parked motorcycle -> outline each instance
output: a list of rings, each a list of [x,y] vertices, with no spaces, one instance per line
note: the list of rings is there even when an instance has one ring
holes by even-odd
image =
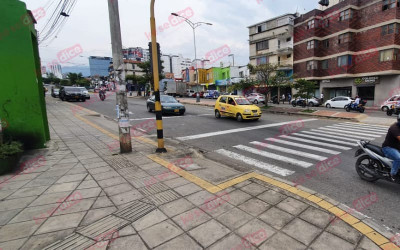
[[[99,98],[100,96],[101,101],[104,101],[106,97],[105,92],[101,90],[99,93]]]
[[[395,180],[391,179],[390,172],[392,167],[393,161],[385,156],[383,152],[381,147],[372,144],[368,141],[361,140],[357,143],[360,149],[356,150],[355,157],[359,157],[355,165],[357,172],[361,179],[365,180],[369,182],[374,182],[380,179],[400,184],[400,178],[395,178]]]
[[[365,110],[364,106],[366,105],[367,101],[362,100],[359,105],[355,106],[351,103],[345,106],[345,110],[348,112],[353,111],[351,110],[357,111],[364,114]]]
[[[279,96],[273,96],[272,99],[272,103],[275,104],[279,104],[278,97]]]
[[[304,99],[295,99],[297,100],[292,100],[291,104],[292,104],[293,107],[300,106],[304,108],[305,108],[307,104],[306,105],[306,100]]]
[[[400,106],[397,106],[393,105],[386,111],[388,112],[386,112],[388,116],[392,116],[394,114],[399,115],[400,113]]]

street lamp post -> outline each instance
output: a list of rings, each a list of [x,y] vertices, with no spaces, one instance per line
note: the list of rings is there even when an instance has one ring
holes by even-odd
[[[185,17],[179,15],[175,13],[170,13],[174,16],[176,16],[185,19],[185,20],[190,26],[193,30],[194,41],[195,59],[196,66],[195,70],[195,74],[197,87],[196,102],[200,102],[199,86],[199,82],[197,62],[197,57],[196,42],[195,29],[203,24],[208,25],[213,25],[210,23],[202,22],[198,22],[194,23]]]

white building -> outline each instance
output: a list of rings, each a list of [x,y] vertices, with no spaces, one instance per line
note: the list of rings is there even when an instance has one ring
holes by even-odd
[[[51,64],[49,66],[50,68],[50,72],[54,74],[54,76],[61,79],[63,78],[62,69],[60,64]]]
[[[192,60],[189,58],[185,58],[180,54],[178,55],[162,55],[161,60],[162,58],[163,63],[164,71],[165,72],[171,73],[171,61],[172,63],[172,74],[173,72],[175,78],[182,78],[182,70],[186,70],[184,69],[189,68],[192,66]]]

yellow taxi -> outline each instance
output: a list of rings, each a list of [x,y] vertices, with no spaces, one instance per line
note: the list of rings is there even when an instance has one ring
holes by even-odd
[[[230,95],[221,95],[217,100],[215,104],[215,118],[219,118],[222,116],[233,117],[237,119],[237,121],[250,120],[258,120],[261,116],[262,113],[259,107],[250,103],[246,98],[242,96]]]

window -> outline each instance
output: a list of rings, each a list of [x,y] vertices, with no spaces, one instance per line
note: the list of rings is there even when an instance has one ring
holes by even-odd
[[[265,31],[266,29],[266,24],[261,24],[263,25],[258,25],[257,28],[257,33],[260,33]]]
[[[352,59],[351,55],[344,55],[346,56],[342,56],[338,57],[338,67],[347,66],[347,65],[351,65],[352,61]]]
[[[289,54],[288,53],[287,58],[291,58],[291,56],[293,55]]]
[[[281,59],[278,55],[278,65],[280,65],[281,61]]]
[[[317,62],[315,61],[308,61],[306,64],[307,70],[313,70],[317,69]]]
[[[269,49],[269,40],[263,40],[265,41],[257,42],[256,45],[256,50],[258,51],[262,50]]]
[[[389,9],[397,7],[396,6],[396,0],[383,0],[382,10],[384,11]]]
[[[323,27],[329,27],[330,21],[329,19],[325,19],[321,21]]]
[[[286,39],[286,42],[290,42],[291,41],[291,37],[290,37]]]
[[[220,98],[219,102],[223,103],[227,103],[226,102],[227,97],[221,97],[221,100]]]
[[[329,66],[328,60],[323,60],[322,63],[322,69],[328,69],[328,64]]]
[[[390,50],[386,50],[380,51],[380,60],[381,62],[397,60],[399,51],[398,49],[388,49]]]
[[[314,49],[312,48],[317,48],[318,41],[314,40],[307,42],[307,50]]]
[[[346,34],[339,35],[338,43],[340,44],[344,43],[351,42],[352,38],[352,34],[350,33],[344,33]]]
[[[339,21],[342,21],[347,20],[351,18],[352,18],[353,13],[351,9],[350,9],[340,12],[339,19]]]
[[[243,71],[239,72],[239,77],[243,78],[244,76],[243,72],[241,72]]]
[[[325,48],[329,48],[329,39],[325,39],[327,40],[323,40],[322,43]]]
[[[234,98],[229,97],[228,100],[228,104],[231,105],[236,105],[234,100],[232,99]]]
[[[268,57],[259,57],[261,58],[257,58],[257,65],[267,64],[269,60]]]
[[[382,30],[381,34],[384,35],[389,34],[393,34],[395,31],[395,29],[397,34],[398,32],[398,25],[394,24],[388,24],[390,25],[386,25],[382,26]]]
[[[278,48],[279,50],[281,46],[281,42],[282,41],[278,40]]]
[[[317,27],[316,22],[315,24],[315,20],[310,20],[312,21],[308,21],[307,25],[307,29],[312,29]]]

